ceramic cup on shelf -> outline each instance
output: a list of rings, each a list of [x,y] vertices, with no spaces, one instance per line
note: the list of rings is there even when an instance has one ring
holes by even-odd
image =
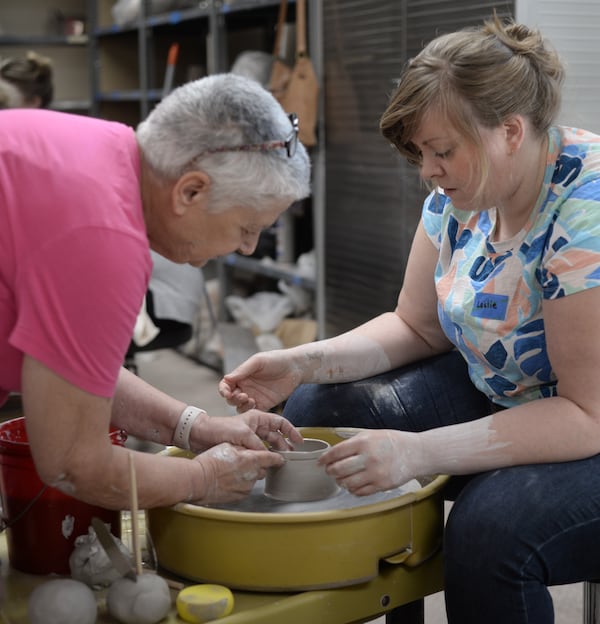
[[[282,466],[269,469],[266,476],[264,493],[270,498],[287,502],[303,502],[324,499],[332,495],[337,491],[338,487],[334,479],[326,473],[325,468],[317,463],[320,456],[330,447],[329,443],[323,440],[311,438],[305,438],[302,444],[295,445],[293,450],[273,450],[284,457],[285,462]]]

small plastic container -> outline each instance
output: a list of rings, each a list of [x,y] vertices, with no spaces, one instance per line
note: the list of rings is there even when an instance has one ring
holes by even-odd
[[[265,495],[277,500],[289,502],[303,502],[324,499],[334,494],[338,489],[336,481],[326,473],[325,468],[317,463],[320,456],[331,447],[329,443],[323,440],[306,437],[301,445],[296,445],[293,450],[285,451],[275,450],[284,457],[285,462],[282,466],[268,469],[265,481]]]
[[[70,575],[69,558],[73,550],[76,537],[87,534],[92,517],[96,516],[109,525],[112,533],[120,538],[120,511],[109,510],[85,503],[67,495],[55,488],[45,486],[37,474],[29,446],[24,416],[0,424],[0,493],[2,505],[2,520],[6,527],[9,563],[12,567],[26,573],[46,575],[52,573],[64,575]],[[113,444],[123,446],[127,438],[125,432],[116,429],[109,434]]]

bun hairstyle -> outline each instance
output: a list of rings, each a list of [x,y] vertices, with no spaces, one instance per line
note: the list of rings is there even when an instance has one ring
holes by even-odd
[[[11,85],[17,89],[23,97],[20,106],[47,108],[51,104],[53,97],[53,74],[52,63],[50,59],[29,51],[25,58],[8,58],[0,60],[0,81]]]
[[[558,54],[544,39],[539,31],[511,21],[504,22],[495,14],[480,27],[465,29],[438,37],[430,42],[417,56],[408,61],[380,121],[380,129],[383,135],[411,163],[420,165],[420,154],[411,141],[426,111],[433,108],[442,115],[464,136],[476,145],[481,146],[477,125],[492,128],[497,126],[510,116],[516,114],[527,116],[538,136],[544,134],[553,123],[560,108],[564,69]]]
[[[0,109],[22,107],[23,97],[20,91],[13,85],[0,77]]]

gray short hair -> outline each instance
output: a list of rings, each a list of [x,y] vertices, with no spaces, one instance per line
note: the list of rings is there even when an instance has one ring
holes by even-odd
[[[212,184],[210,209],[215,212],[237,204],[257,208],[274,199],[286,199],[291,203],[307,196],[310,191],[310,162],[305,148],[299,143],[296,153],[290,158],[284,148],[261,151],[224,151],[209,153],[216,149],[284,140],[290,135],[292,127],[287,115],[273,96],[258,83],[250,79],[229,73],[209,76],[180,86],[159,103],[146,119],[139,124],[136,133],[137,139],[144,158],[158,177],[170,181],[176,180],[185,172],[196,169],[201,170],[210,176]]]

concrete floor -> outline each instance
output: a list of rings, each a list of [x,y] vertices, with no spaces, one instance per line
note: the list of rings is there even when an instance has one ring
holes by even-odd
[[[198,364],[192,360],[172,350],[163,350],[136,354],[140,376],[155,386],[184,401],[202,408],[212,415],[232,415],[233,411],[218,394],[217,385],[221,375],[212,369]],[[555,609],[555,624],[583,624],[582,607],[582,583],[551,588]],[[448,624],[444,609],[443,592],[426,598],[425,603],[425,624]],[[385,618],[378,618],[375,624],[384,624]]]

